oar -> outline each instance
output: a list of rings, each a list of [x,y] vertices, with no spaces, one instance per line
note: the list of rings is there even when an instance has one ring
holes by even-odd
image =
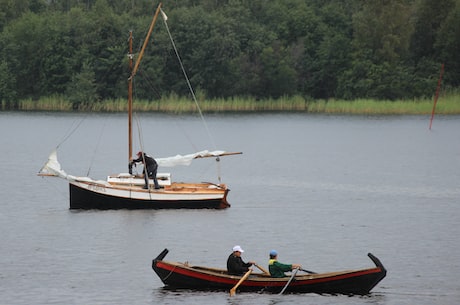
[[[262,267],[257,264],[253,264],[263,272],[266,274],[270,274],[269,271],[268,271]]]
[[[279,294],[279,295],[283,294],[286,289],[292,280],[295,276],[296,274],[299,270],[299,268],[296,268],[292,274],[289,280],[282,290]]]
[[[315,272],[304,269],[300,269],[300,271],[306,272],[312,274],[318,274]]]
[[[249,271],[247,271],[244,275],[230,291],[230,296],[231,296],[235,295],[236,291],[236,290],[242,282],[247,279],[252,271],[252,269],[249,269]]]

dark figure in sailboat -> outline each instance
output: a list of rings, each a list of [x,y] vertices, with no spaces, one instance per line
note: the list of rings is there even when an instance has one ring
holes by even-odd
[[[148,189],[148,178],[152,178],[154,182],[155,189],[159,189],[160,187],[157,180],[157,173],[158,165],[154,158],[146,154],[141,151],[140,150],[137,154],[138,159],[134,159],[130,162],[129,167],[129,171],[131,175],[132,173],[132,165],[136,163],[142,163],[144,164],[144,168],[143,170],[145,182],[144,189]]]

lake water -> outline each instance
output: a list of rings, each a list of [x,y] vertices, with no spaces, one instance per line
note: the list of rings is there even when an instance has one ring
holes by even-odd
[[[430,131],[428,116],[341,116],[286,114],[208,115],[206,119],[211,141],[202,123],[194,117],[181,117],[153,114],[138,115],[143,137],[135,136],[135,151],[142,145],[147,152],[159,157],[190,153],[200,149],[242,151],[242,155],[224,157],[218,164],[213,160],[198,160],[190,167],[171,169],[160,168],[159,172],[169,171],[176,181],[217,181],[218,174],[231,189],[228,199],[232,207],[226,210],[69,211],[68,184],[60,179],[36,177],[52,149],[59,145],[58,157],[66,173],[102,179],[108,174],[127,170],[126,116],[118,114],[81,114],[0,112],[0,171],[0,304],[7,304],[259,304],[458,304],[460,300],[460,282],[456,279],[460,269],[460,116],[436,116]],[[368,296],[274,295],[242,292],[231,298],[226,292],[167,291],[151,269],[151,260],[165,248],[171,250],[165,259],[224,269],[227,256],[236,243],[246,249],[243,258],[267,266],[269,249],[278,249],[280,262],[301,263],[304,268],[318,272],[373,267],[366,253],[371,252],[379,258],[388,270],[387,276]]]

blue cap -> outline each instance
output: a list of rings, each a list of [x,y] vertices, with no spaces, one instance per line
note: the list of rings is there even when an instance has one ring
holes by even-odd
[[[271,256],[277,256],[278,254],[276,250],[271,250],[270,253]]]

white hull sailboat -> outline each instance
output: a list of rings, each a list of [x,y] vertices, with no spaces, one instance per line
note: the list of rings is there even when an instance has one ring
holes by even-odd
[[[106,180],[95,180],[89,177],[80,177],[67,174],[61,167],[55,150],[50,155],[48,161],[39,172],[38,176],[50,176],[63,178],[69,181],[70,197],[70,209],[177,209],[181,208],[194,209],[202,208],[223,209],[230,207],[226,197],[229,191],[226,184],[203,182],[199,183],[173,182],[169,173],[158,173],[157,178],[160,188],[155,190],[153,180],[149,179],[149,188],[143,189],[145,183],[143,175],[133,175],[129,173],[124,173],[108,176]],[[146,46],[155,24],[158,16],[161,12],[166,22],[166,17],[161,9],[161,2],[155,13],[146,38],[134,66],[133,65],[132,40],[132,33],[130,33],[129,54],[131,74],[128,80],[128,161],[132,161],[132,82],[140,63]],[[188,165],[195,159],[202,158],[214,158],[218,161],[221,156],[240,154],[242,152],[209,151],[205,150],[196,153],[165,158],[156,158],[159,167],[165,166]]]

